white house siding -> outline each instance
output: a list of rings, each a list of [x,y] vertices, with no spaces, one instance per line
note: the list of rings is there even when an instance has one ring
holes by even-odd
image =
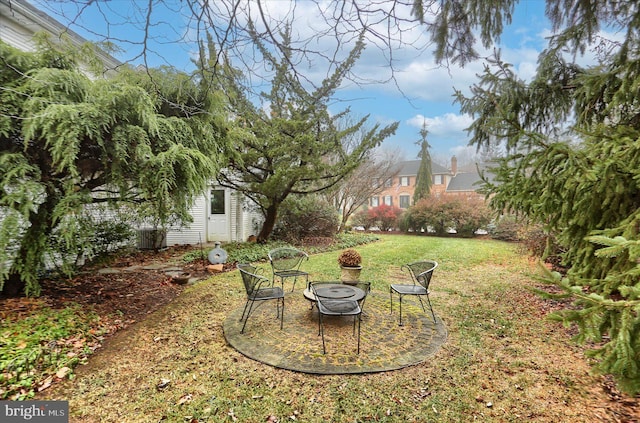
[[[209,229],[207,225],[210,224],[209,215],[209,194],[198,196],[191,210],[193,221],[188,227],[180,228],[172,228],[167,232],[166,243],[168,246],[175,245],[182,245],[204,243],[209,243],[217,241],[224,242],[231,242],[233,241],[242,242],[246,241],[249,236],[253,234],[253,226],[255,221],[259,221],[261,218],[259,214],[248,210],[245,203],[245,198],[242,194],[232,191],[226,190],[232,194],[228,196],[229,202],[227,209],[227,216],[228,227],[226,231],[227,236],[224,238],[209,239]]]
[[[207,237],[207,229],[206,225],[207,221],[208,205],[208,197],[204,196],[198,196],[191,210],[191,213],[193,217],[193,221],[187,228],[173,228],[167,232],[166,241],[168,246],[179,244],[179,245],[188,244],[197,244],[201,242],[205,243],[208,242]]]
[[[53,20],[47,15],[39,11],[25,2],[12,0],[0,0],[0,39],[10,45],[25,51],[35,51],[35,45],[32,38],[34,34],[40,31],[45,31],[56,35],[61,33],[65,29],[60,24]]]

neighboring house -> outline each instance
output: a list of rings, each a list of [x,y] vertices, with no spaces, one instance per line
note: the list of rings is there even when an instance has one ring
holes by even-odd
[[[213,183],[203,194],[197,198],[191,212],[193,219],[192,225],[182,228],[174,227],[169,230],[161,245],[190,244],[218,241],[222,242],[237,241],[244,241],[253,234],[252,229],[260,215],[248,209],[247,202],[242,195],[229,189],[221,188]],[[44,31],[57,38],[64,34],[76,45],[80,45],[88,41],[70,30],[53,18],[23,0],[0,0],[0,39],[13,47],[26,51],[35,51],[34,34]],[[153,242],[148,235],[152,228],[140,228],[139,248],[153,247]],[[113,57],[105,53],[100,56],[107,69],[116,69],[121,63]]]
[[[458,169],[457,159],[454,155],[451,160],[451,167],[448,169],[432,161],[432,178],[431,195],[435,197],[446,196],[454,196],[467,199],[484,199],[484,195],[477,193],[481,179],[477,169],[474,165],[464,169]],[[384,183],[385,190],[378,195],[370,198],[369,207],[375,207],[384,204],[406,209],[413,205],[413,199],[418,171],[420,166],[420,160],[412,160],[398,163],[399,170],[396,177],[383,181],[376,181],[372,183]]]

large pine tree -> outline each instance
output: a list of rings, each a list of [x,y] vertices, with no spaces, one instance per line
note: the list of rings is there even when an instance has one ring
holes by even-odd
[[[566,275],[548,273],[546,280],[561,287],[567,296],[574,298],[579,307],[556,314],[566,323],[576,323],[580,329],[577,340],[594,342],[589,354],[597,359],[596,369],[602,373],[615,375],[622,388],[632,393],[640,392],[640,188],[640,107],[638,93],[640,82],[640,8],[637,2],[581,0],[547,0],[547,13],[556,32],[541,55],[535,77],[527,82],[519,78],[511,65],[501,60],[498,53],[491,59],[468,97],[459,92],[457,98],[463,112],[474,116],[471,142],[479,148],[503,142],[508,151],[495,170],[495,182],[486,184],[487,192],[494,195],[490,203],[496,210],[515,212],[543,225],[549,233],[557,234],[564,251],[564,263],[569,269]],[[459,2],[445,2],[436,21],[441,24],[435,32],[441,58],[448,57],[463,63],[476,57],[467,36],[476,27],[480,29],[483,43],[488,46],[501,33],[503,23],[508,22],[514,4],[512,0],[485,2],[466,0]],[[580,66],[574,59],[590,48],[599,61],[591,67]],[[621,35],[620,40],[606,40],[602,27]],[[461,24],[454,27],[445,25],[452,20]]]
[[[423,122],[423,125],[420,131],[421,140],[416,143],[420,146],[419,159],[420,157],[420,164],[416,178],[416,183],[413,198],[413,203],[415,204],[420,200],[429,196],[432,185],[432,165],[431,156],[429,150],[430,146],[427,140],[428,132],[426,122]]]

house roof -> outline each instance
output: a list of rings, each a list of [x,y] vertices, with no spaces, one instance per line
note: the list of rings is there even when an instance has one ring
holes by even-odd
[[[479,189],[482,182],[482,179],[480,175],[482,173],[487,180],[491,182],[494,176],[487,164],[477,163],[477,164],[466,166],[463,171],[460,171],[451,178],[446,190],[447,192],[466,191],[475,191]]]
[[[469,173],[458,173],[457,175],[453,176],[448,185],[446,190],[447,192],[458,191],[474,191],[478,189],[481,178],[477,172]]]
[[[0,0],[0,40],[16,48],[26,51],[34,51],[34,45],[32,39],[34,34],[41,31],[44,31],[56,37],[60,37],[63,33],[77,46],[87,42],[88,40],[73,31],[46,13],[40,10],[24,0]],[[97,55],[104,64],[107,69],[114,69],[123,63],[102,49],[97,49]]]
[[[412,160],[408,161],[398,162],[399,171],[398,174],[400,176],[410,176],[417,175],[420,166],[421,160]],[[432,161],[432,174],[449,174],[450,170]]]

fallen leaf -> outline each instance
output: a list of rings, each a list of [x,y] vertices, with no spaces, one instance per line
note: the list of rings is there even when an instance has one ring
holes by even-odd
[[[71,369],[70,368],[65,366],[65,367],[60,368],[56,373],[56,377],[57,377],[60,379],[62,379],[66,377],[71,371]]]
[[[156,386],[156,389],[159,390],[165,389],[171,382],[171,380],[163,378]]]
[[[50,387],[52,383],[53,379],[53,376],[50,376],[46,378],[37,389],[38,392],[40,392]]]
[[[191,402],[193,398],[191,394],[185,394],[178,400],[177,405],[183,405],[183,404]]]

